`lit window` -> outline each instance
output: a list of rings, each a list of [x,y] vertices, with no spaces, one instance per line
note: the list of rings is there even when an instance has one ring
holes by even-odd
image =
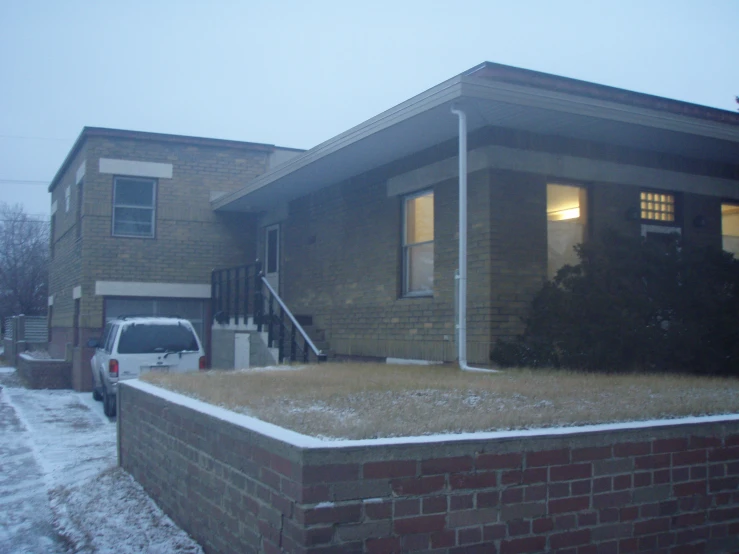
[[[124,178],[116,178],[114,182],[113,227],[113,235],[118,236],[141,237],[153,237],[155,226],[155,181],[148,179]]]
[[[667,222],[675,222],[676,217],[675,212],[675,196],[672,194],[649,192],[641,192],[640,197],[641,219],[645,220]]]
[[[728,252],[732,253],[739,258],[739,204],[721,204],[722,228],[723,249]]]
[[[583,187],[553,184],[547,184],[547,228],[548,250],[548,277],[551,278],[555,276],[558,270],[567,264],[574,265],[578,264],[579,260],[574,249],[575,245],[582,243],[585,237],[586,207],[586,191]]]
[[[430,295],[433,291],[434,253],[434,196],[432,192],[427,192],[405,198],[404,203],[404,223],[403,246],[404,282],[403,291],[405,295]]]

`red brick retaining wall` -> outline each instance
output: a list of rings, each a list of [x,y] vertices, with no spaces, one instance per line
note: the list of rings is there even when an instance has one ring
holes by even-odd
[[[138,480],[164,510],[210,552],[300,552],[320,554],[344,552],[489,552],[498,553],[549,552],[580,554],[602,552],[739,552],[739,420],[713,421],[623,429],[594,430],[555,435],[499,433],[461,440],[440,440],[432,442],[373,441],[324,444],[308,437],[278,440],[234,422],[220,420],[217,408],[206,415],[190,400],[191,408],[160,397],[154,388],[123,385],[119,394],[119,428],[120,464]]]

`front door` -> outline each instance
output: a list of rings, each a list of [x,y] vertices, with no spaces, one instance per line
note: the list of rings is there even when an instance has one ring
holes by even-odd
[[[265,227],[265,250],[264,261],[265,259],[264,269],[265,277],[272,288],[279,294],[279,287],[280,243],[280,226],[277,224]]]

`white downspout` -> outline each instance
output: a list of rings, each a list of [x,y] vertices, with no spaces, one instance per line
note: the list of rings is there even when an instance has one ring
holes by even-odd
[[[451,109],[452,113],[458,115],[459,122],[459,233],[458,312],[459,317],[458,330],[458,362],[461,369],[465,371],[488,372],[497,372],[495,370],[471,367],[467,364],[467,210],[467,126],[466,113],[458,106],[454,104]]]

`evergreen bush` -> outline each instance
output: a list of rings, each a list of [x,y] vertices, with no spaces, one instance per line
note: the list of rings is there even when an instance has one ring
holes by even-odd
[[[679,235],[665,235],[665,240],[658,241],[625,237],[613,231],[607,231],[597,240],[576,246],[579,265],[562,267],[552,281],[547,281],[533,300],[524,335],[513,341],[498,341],[491,354],[491,360],[501,366],[555,367],[602,371],[663,371],[702,372],[714,374],[739,374],[739,262],[731,254],[718,250],[681,245]]]

